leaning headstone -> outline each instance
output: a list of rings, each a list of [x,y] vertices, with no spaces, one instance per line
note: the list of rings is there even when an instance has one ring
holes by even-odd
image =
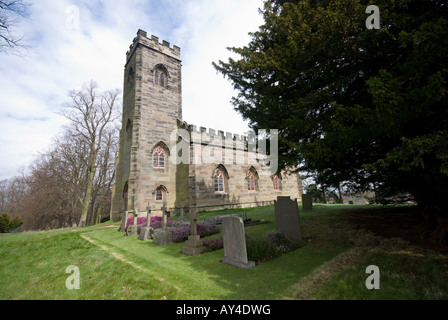
[[[222,230],[223,236],[224,252],[224,256],[221,260],[221,262],[241,268],[246,269],[251,268],[255,266],[255,261],[248,261],[246,244],[245,231],[244,223],[242,218],[233,216],[234,217],[227,217],[223,219]]]
[[[139,239],[140,240],[145,241],[154,238],[154,229],[150,226],[151,214],[151,209],[150,204],[148,204],[147,211],[147,215],[146,226],[140,230]]]
[[[302,240],[301,228],[300,227],[299,212],[297,200],[292,200],[288,197],[278,196],[276,201],[274,201],[274,204],[277,230],[283,232],[288,238],[296,240]]]
[[[126,232],[126,228],[128,216],[128,211],[124,211],[122,214],[122,218],[121,225],[119,231],[122,232]]]
[[[302,208],[304,211],[307,210],[312,210],[313,206],[312,201],[312,195],[310,194],[303,194],[302,197]]]
[[[185,245],[182,249],[182,253],[188,255],[194,256],[199,255],[204,252],[205,248],[203,245],[203,241],[200,240],[200,235],[197,234],[197,221],[198,217],[197,213],[193,213],[191,214],[190,215],[190,226],[191,230],[190,231],[191,235],[189,236],[187,241],[185,241]]]
[[[155,230],[154,235],[154,244],[161,246],[167,245],[173,243],[172,232],[167,227],[167,218],[166,207],[166,203],[164,203],[162,210],[163,211],[163,215],[162,228],[160,229]]]

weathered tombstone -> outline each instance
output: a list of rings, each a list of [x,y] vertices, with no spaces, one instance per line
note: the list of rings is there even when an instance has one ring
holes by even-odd
[[[300,229],[299,211],[297,201],[297,199],[291,201],[290,197],[278,196],[276,201],[274,201],[274,204],[277,230],[283,232],[288,238],[296,240],[302,240],[301,227]]]
[[[255,266],[255,261],[248,261],[247,254],[246,242],[245,233],[245,229],[243,219],[240,217],[232,216],[234,217],[227,217],[223,219],[222,230],[223,236],[224,252],[224,256],[221,260],[221,262],[241,268],[246,269],[251,268]]]
[[[302,208],[304,211],[307,210],[312,210],[313,206],[312,201],[312,195],[310,194],[303,194],[302,197]]]
[[[145,241],[150,239],[154,238],[154,229],[150,226],[151,214],[151,208],[149,203],[147,209],[147,214],[146,227],[141,229],[140,231],[139,240]]]
[[[119,231],[122,232],[126,232],[126,228],[128,216],[128,211],[124,211],[122,214],[122,218],[121,225]]]
[[[194,256],[199,255],[204,252],[205,248],[203,245],[203,241],[200,240],[200,235],[197,234],[197,222],[198,216],[196,212],[190,214],[190,226],[191,230],[190,231],[191,235],[189,236],[187,241],[185,241],[185,245],[182,249],[182,253],[188,255]]]
[[[173,243],[173,240],[171,231],[167,227],[167,213],[166,202],[164,202],[163,205],[162,209],[163,215],[162,228],[160,229],[155,230],[154,235],[154,243],[157,245],[162,246],[167,245]]]
[[[185,221],[184,212],[184,207],[185,206],[181,205],[180,210],[180,217],[181,221]]]
[[[139,211],[135,211],[134,213],[130,213],[134,215],[133,225],[128,226],[126,234],[128,235],[126,236],[133,236],[138,235],[137,215],[137,214],[135,213]]]

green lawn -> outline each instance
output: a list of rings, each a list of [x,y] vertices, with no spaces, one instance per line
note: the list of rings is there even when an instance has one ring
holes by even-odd
[[[447,272],[448,260],[446,256],[414,247],[402,241],[391,242],[384,239],[378,239],[363,230],[350,230],[341,218],[341,206],[331,206],[317,205],[312,212],[301,212],[302,231],[307,241],[305,246],[274,260],[264,262],[249,270],[239,269],[219,262],[224,250],[206,253],[200,256],[192,257],[181,254],[182,242],[162,247],[155,246],[152,240],[143,242],[134,237],[127,237],[117,231],[119,225],[109,228],[107,223],[98,226],[46,232],[0,236],[0,299],[191,299],[245,299],[249,300],[310,298],[315,299],[448,299]],[[246,209],[248,219],[269,221],[266,223],[246,228],[246,233],[251,236],[262,236],[275,228],[274,206]],[[372,263],[381,268],[381,290],[370,291],[365,288],[365,268]],[[80,290],[68,290],[64,284],[69,275],[65,271],[72,264],[80,269]],[[201,217],[237,212],[242,210],[224,210],[226,211],[200,213]],[[379,241],[379,245],[373,245],[365,239]]]

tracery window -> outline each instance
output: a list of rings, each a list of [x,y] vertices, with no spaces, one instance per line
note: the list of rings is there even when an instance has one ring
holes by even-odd
[[[153,153],[153,168],[165,168],[165,151],[160,147],[156,147]]]
[[[224,181],[224,175],[223,171],[219,168],[218,167],[215,171],[214,176],[214,189],[216,193],[221,193],[225,192]]]

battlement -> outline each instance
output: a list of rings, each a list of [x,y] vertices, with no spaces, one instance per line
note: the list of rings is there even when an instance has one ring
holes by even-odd
[[[133,38],[133,43],[131,44],[127,53],[126,52],[127,60],[129,60],[136,48],[140,45],[142,45],[146,47],[163,53],[175,59],[180,60],[180,47],[174,45],[171,47],[169,41],[162,40],[162,43],[159,42],[159,38],[157,36],[151,35],[151,38],[148,38],[146,31],[139,29],[137,33],[137,37]]]
[[[197,125],[188,124],[187,122],[178,120],[177,123],[179,129],[183,129],[189,132],[190,138],[190,143],[203,143],[208,145],[213,146],[213,143],[217,143],[217,146],[227,147],[232,146],[237,149],[243,149],[247,151],[249,144],[255,145],[257,142],[255,134],[247,136],[245,135],[235,134],[214,129],[210,128],[200,127],[195,126]]]

